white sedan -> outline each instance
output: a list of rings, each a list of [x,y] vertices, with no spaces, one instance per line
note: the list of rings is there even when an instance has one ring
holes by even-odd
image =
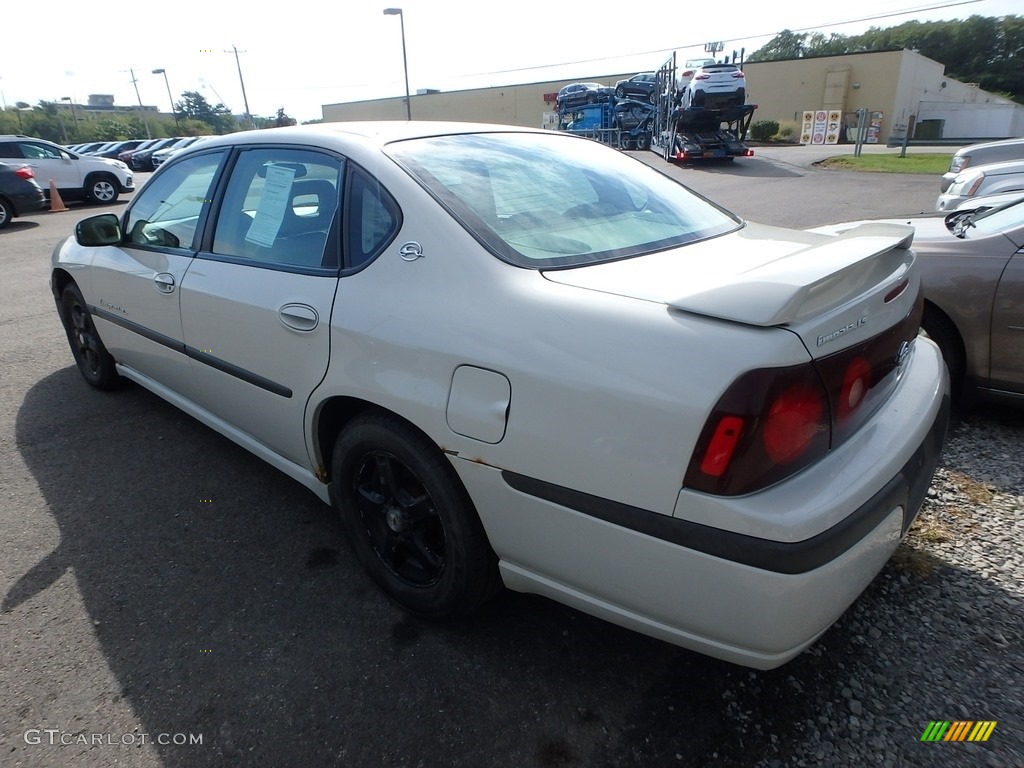
[[[937,462],[947,419],[948,381],[936,346],[919,338],[920,280],[908,226],[866,224],[837,237],[746,223],[646,165],[595,142],[553,132],[499,126],[396,122],[307,126],[218,136],[177,154],[158,170],[123,213],[86,218],[53,255],[51,285],[75,360],[87,383],[106,390],[129,378],[237,442],[335,505],[347,525],[355,553],[380,586],[406,609],[428,618],[460,615],[477,608],[500,587],[538,593],[610,621],[697,651],[757,668],[777,667],[808,646],[835,621],[882,568],[916,515]]]

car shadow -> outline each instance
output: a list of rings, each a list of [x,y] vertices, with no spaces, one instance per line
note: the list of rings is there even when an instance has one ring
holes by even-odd
[[[12,220],[6,227],[0,228],[0,234],[22,231],[28,231],[40,226],[38,222],[30,220],[32,218],[19,217]],[[26,214],[25,217],[32,217],[41,215],[41,212],[30,214]]]
[[[889,745],[895,751],[916,749],[921,723],[949,713],[919,712],[898,698],[903,689],[943,684],[935,669],[956,661],[962,674],[973,663],[923,632],[908,641],[895,633],[914,627],[915,596],[948,587],[972,605],[1006,598],[1006,592],[972,573],[943,564],[933,576],[903,581],[891,566],[817,646],[781,669],[762,674],[710,659],[607,624],[541,598],[505,592],[473,617],[444,624],[407,616],[381,595],[354,561],[333,513],[308,491],[150,393],[131,384],[112,394],[90,390],[70,366],[31,386],[16,418],[16,446],[59,528],[59,541],[2,596],[3,613],[24,611],[65,573],[72,573],[121,697],[129,702],[144,732],[202,733],[202,746],[155,746],[164,766],[265,765],[343,765],[502,766],[749,765],[789,755],[864,660],[887,652],[899,672],[863,698],[879,715],[910,718],[907,745]],[[983,646],[989,662],[998,665],[1000,648]],[[869,640],[864,624],[884,626],[881,636]]]
[[[754,157],[740,157],[732,159],[695,159],[691,161],[674,161],[669,163],[653,151],[630,151],[629,154],[660,171],[667,172],[673,168],[683,172],[695,170],[707,173],[742,177],[771,178],[796,178],[806,175],[806,171],[788,168],[779,162],[757,157],[756,150]],[[678,177],[685,180],[685,175]]]

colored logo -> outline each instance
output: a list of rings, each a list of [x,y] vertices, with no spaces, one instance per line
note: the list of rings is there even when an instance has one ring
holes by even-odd
[[[920,741],[927,742],[936,742],[940,741],[955,742],[969,741],[974,742],[983,742],[988,740],[997,725],[997,721],[930,721],[923,734]]]

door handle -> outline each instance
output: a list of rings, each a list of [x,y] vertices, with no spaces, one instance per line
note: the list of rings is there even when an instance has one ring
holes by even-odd
[[[284,325],[295,330],[307,332],[315,329],[319,323],[319,318],[318,314],[314,308],[304,304],[293,303],[282,306],[279,311],[279,318]]]
[[[170,293],[174,291],[175,285],[175,281],[173,275],[166,273],[158,273],[153,278],[155,286],[161,293]]]

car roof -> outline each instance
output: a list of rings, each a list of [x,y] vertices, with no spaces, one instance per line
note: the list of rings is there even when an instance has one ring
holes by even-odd
[[[984,173],[987,175],[998,175],[1018,173],[1024,173],[1024,158],[1011,160],[968,167],[963,173],[970,174]]]
[[[1024,137],[1019,138],[1012,138],[974,144],[960,148],[955,154],[969,154],[977,150],[1002,147],[1011,147],[1019,145],[1024,145]]]
[[[551,134],[543,129],[495,124],[463,122],[428,121],[357,121],[313,124],[238,132],[215,137],[191,146],[205,150],[219,146],[228,146],[238,144],[279,142],[316,144],[322,141],[348,137],[358,137],[365,144],[380,147],[394,141],[452,135],[507,132]]]

